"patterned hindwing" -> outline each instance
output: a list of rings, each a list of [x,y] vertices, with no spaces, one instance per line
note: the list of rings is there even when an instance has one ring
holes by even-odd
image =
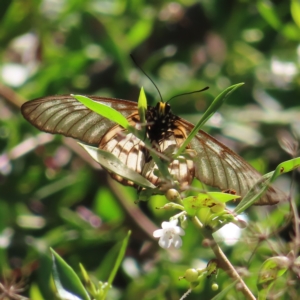
[[[218,188],[221,190],[235,190],[238,195],[244,197],[253,185],[263,178],[261,174],[242,158],[224,145],[203,131],[201,129],[192,140],[189,146],[197,153],[194,159],[195,167],[195,177],[205,184]],[[270,187],[263,197],[254,204],[259,205],[268,205],[275,204],[285,199],[285,195],[280,191],[272,187]],[[185,127],[188,134],[192,130],[194,126],[190,123],[182,119],[178,121],[183,127]]]
[[[37,99],[24,103],[21,109],[23,116],[32,124],[40,130],[54,134],[61,134],[65,136],[74,138],[91,145],[98,145],[103,135],[107,130],[116,124],[87,108],[74,98],[68,95],[61,95],[59,96],[51,96]],[[93,100],[109,106],[117,110],[126,117],[127,117],[137,110],[137,104],[130,101],[112,98],[108,98],[93,96],[88,96]]]
[[[132,134],[127,132],[122,128],[118,124],[107,131],[104,135],[99,145],[100,149],[110,152],[118,158],[128,167],[140,174],[152,183],[157,186],[164,180],[157,176],[157,167],[143,141],[139,139]],[[159,141],[152,141],[153,146],[156,150],[158,155],[162,154],[165,157],[170,157],[176,148],[178,148],[186,137],[184,128],[175,128],[165,133],[165,138]],[[174,180],[178,181],[181,187],[185,187],[191,183],[194,177],[194,165],[192,161],[184,157],[179,157],[179,158],[171,162],[169,166],[169,170]],[[134,183],[118,175],[111,173],[112,178],[125,185],[135,185]],[[127,118],[131,126],[137,127],[136,125],[139,121],[139,117],[137,113],[134,113]]]
[[[141,174],[147,158],[148,152],[145,148],[144,142],[139,139],[131,133],[126,132],[125,129],[118,125],[115,125],[106,132],[103,136],[99,144],[99,148],[109,152],[116,156],[117,158],[129,168],[140,174]],[[124,185],[135,186],[133,182],[116,174],[110,172],[111,177]],[[138,113],[134,113],[127,118],[131,126],[136,127],[136,125],[139,121],[139,117]]]

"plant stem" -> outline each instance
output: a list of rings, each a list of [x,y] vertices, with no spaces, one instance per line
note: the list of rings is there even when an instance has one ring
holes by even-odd
[[[255,296],[254,296],[241,277],[230,262],[224,253],[215,240],[212,234],[212,231],[210,230],[205,229],[203,225],[199,220],[197,217],[193,217],[192,220],[196,227],[200,229],[204,237],[210,241],[211,248],[213,251],[218,261],[218,267],[222,268],[232,279],[237,280],[239,287],[238,285],[238,290],[242,292],[246,298],[252,300],[256,300]]]

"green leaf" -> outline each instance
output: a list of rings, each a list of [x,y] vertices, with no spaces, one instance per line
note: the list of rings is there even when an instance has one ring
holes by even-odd
[[[254,185],[235,209],[234,211],[238,214],[242,213],[245,210],[250,206],[258,199],[262,196],[262,195],[269,187],[271,183],[275,181],[278,176],[285,173],[290,172],[300,167],[300,157],[299,157],[284,162],[278,165],[275,171],[266,174]]]
[[[128,245],[130,234],[131,236],[131,231],[128,231],[127,236],[123,239],[121,247],[117,258],[115,262],[115,264],[111,272],[108,280],[108,284],[105,290],[104,294],[103,299],[105,299],[106,294],[111,285],[122,262],[125,255],[126,250]]]
[[[72,96],[88,108],[108,119],[118,124],[124,128],[128,130],[130,126],[128,121],[121,113],[110,107],[102,103],[96,102],[89,98],[85,96],[77,95],[70,95]]]
[[[270,1],[259,1],[257,5],[257,8],[262,17],[268,22],[270,26],[271,26],[275,29],[279,29],[280,28],[282,24],[276,12],[274,7]]]
[[[288,39],[292,40],[293,41],[297,41],[297,43],[300,39],[300,32],[299,27],[295,24],[291,22],[286,24],[285,24],[281,31],[282,34]]]
[[[142,18],[141,20],[137,21],[131,29],[127,34],[127,41],[130,46],[130,50],[135,48],[145,40],[147,39],[149,34],[150,34],[153,24],[153,20],[146,18]]]
[[[106,169],[114,173],[123,177],[124,178],[134,182],[142,187],[154,189],[156,187],[145,178],[138,173],[128,167],[116,157],[116,156],[109,152],[102,150],[98,148],[80,143],[78,144],[83,147],[90,155],[97,162]]]
[[[207,193],[201,193],[196,196],[191,196],[186,198],[182,200],[183,202],[184,207],[186,211],[189,215],[194,216],[196,215],[199,209],[207,207],[211,207],[219,203],[225,203],[232,200],[239,198],[240,196],[218,192],[209,192]]]
[[[244,197],[237,207],[235,208],[234,212],[238,214],[242,213],[245,210],[253,204],[256,200],[260,198],[270,185],[270,180],[273,173],[272,171],[271,173],[265,174],[249,191]]]
[[[109,277],[108,282],[110,284],[112,284],[113,281],[120,266],[122,262],[125,255],[126,249],[128,245],[130,234],[131,236],[131,231],[128,231],[127,235],[122,242],[122,244],[117,258],[113,269]]]
[[[30,284],[29,294],[30,298],[31,299],[40,300],[44,300],[44,299],[39,288],[37,284]],[[19,299],[22,300],[22,298]]]
[[[238,195],[233,195],[228,193],[220,192],[208,192],[210,193],[206,193],[211,197],[212,200],[217,201],[223,203],[225,203],[232,200],[235,200],[241,197]]]
[[[114,195],[112,190],[108,187],[106,187],[100,186],[96,193],[94,200],[94,205],[93,209],[94,213],[95,213],[100,216],[104,223],[105,222],[114,222],[112,223],[118,222],[116,223],[121,222],[125,218],[123,209],[120,205],[119,201],[117,201]]]
[[[297,29],[300,29],[300,2],[297,0],[292,0],[291,3],[291,14],[295,23],[296,23],[299,28]]]
[[[283,276],[284,274],[288,269],[290,265],[290,259],[284,256],[275,256],[277,257],[272,257],[266,260],[263,264],[260,270],[258,277],[257,283],[257,287],[259,291],[258,298],[260,300],[266,299],[268,292],[274,283],[277,278]]]
[[[231,93],[244,84],[245,83],[240,83],[231,86],[226,89],[216,97],[209,107],[205,112],[202,117],[197,124],[190,133],[186,140],[185,141],[175,155],[175,157],[178,157],[185,149],[190,142],[198,132],[200,129],[207,121],[217,110],[225,101]]]
[[[145,93],[143,87],[142,87],[140,91],[140,93],[138,101],[138,108],[140,119],[140,121],[143,125],[146,121],[146,117],[147,105],[147,101]]]
[[[97,289],[92,281],[89,276],[86,270],[82,264],[81,263],[79,264],[83,279],[83,281],[87,289],[92,297],[96,297],[98,293]]]
[[[278,165],[274,172],[273,177],[272,175],[271,182],[272,182],[279,176],[285,173],[290,172],[300,167],[300,157],[298,157],[284,162]]]
[[[55,285],[58,293],[61,299],[68,300],[90,300],[90,298],[79,278],[72,268],[51,248],[50,249],[52,253],[53,265],[52,272]]]
[[[12,5],[13,2],[10,0],[2,0],[1,3],[0,17],[0,21],[2,21],[3,17],[4,17],[8,10],[10,5]]]

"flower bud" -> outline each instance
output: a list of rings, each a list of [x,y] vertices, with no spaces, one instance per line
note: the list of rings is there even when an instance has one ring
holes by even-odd
[[[182,215],[181,217],[180,215],[179,221],[180,219],[180,224],[183,229],[186,229],[188,225],[188,219],[186,215]]]
[[[181,198],[179,192],[175,189],[168,189],[165,195],[167,199],[168,200],[172,202],[177,202],[175,201],[181,200]]]
[[[198,273],[196,269],[188,269],[185,271],[184,278],[189,282],[193,282],[197,281],[199,273],[198,275]]]

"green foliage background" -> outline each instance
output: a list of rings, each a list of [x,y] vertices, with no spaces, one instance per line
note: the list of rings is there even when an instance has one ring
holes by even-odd
[[[93,94],[137,101],[140,86],[144,86],[150,103],[155,104],[159,99],[157,92],[150,81],[135,67],[130,58],[131,53],[158,86],[165,101],[175,95],[200,89],[208,85],[210,89],[204,93],[185,96],[171,100],[173,112],[193,122],[197,121],[204,110],[221,91],[230,85],[241,82],[246,82],[207,124],[205,130],[230,146],[262,172],[273,170],[280,162],[294,156],[280,148],[279,142],[289,149],[294,148],[300,135],[299,69],[300,53],[300,5],[298,1],[201,1],[185,0],[174,2],[168,1],[80,0],[2,0],[0,14],[0,162],[0,272],[3,281],[26,277],[27,289],[22,294],[32,299],[55,299],[55,292],[50,280],[51,266],[49,247],[53,247],[78,272],[80,261],[97,280],[106,281],[121,242],[129,228],[133,231],[123,266],[119,272],[109,299],[179,299],[189,287],[186,281],[177,279],[188,268],[203,265],[213,258],[211,250],[202,246],[202,237],[189,225],[181,250],[161,250],[152,236],[152,231],[173,213],[154,209],[166,202],[163,197],[154,197],[147,203],[133,204],[137,198],[136,191],[116,184],[107,178],[107,173],[92,166],[91,161],[74,142],[57,136],[49,143],[44,142],[42,135],[22,118],[19,108],[23,101],[52,94]],[[277,208],[254,208],[249,210],[247,217],[253,222],[234,246],[228,246],[219,238],[222,247],[232,263],[244,272],[246,282],[255,294],[257,274],[262,263],[267,257],[280,254],[285,255],[291,250],[287,242],[293,240],[293,228],[287,216],[288,204]],[[276,284],[275,293],[282,290],[284,297],[296,298],[298,288],[293,283],[294,273],[290,272]],[[210,299],[218,293],[211,290],[212,281],[206,279],[187,299]],[[299,203],[299,196],[290,187],[291,177],[285,176],[279,183],[282,189],[293,192],[293,199]],[[230,284],[231,280],[221,271],[217,281],[221,290]],[[229,293],[234,300],[244,298],[233,288]],[[294,183],[299,182],[299,172],[292,179]]]

